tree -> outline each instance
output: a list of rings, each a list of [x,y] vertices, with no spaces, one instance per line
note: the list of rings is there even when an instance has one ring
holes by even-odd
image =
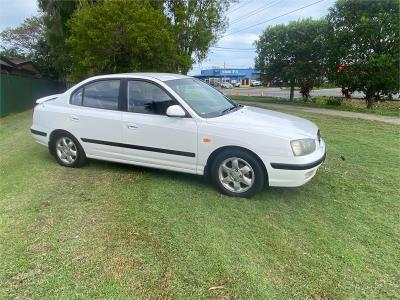
[[[43,13],[43,19],[45,27],[45,40],[49,50],[49,62],[54,69],[59,73],[61,77],[65,78],[70,71],[69,68],[71,61],[68,53],[68,49],[65,41],[69,36],[69,30],[67,26],[67,23],[75,11],[83,1],[77,0],[59,1],[61,0],[38,0],[38,4]]]
[[[33,16],[35,17],[26,18],[20,26],[13,28],[8,28],[0,33],[1,45],[1,55],[10,58],[15,58],[31,60],[35,65],[42,76],[49,78],[57,79],[59,75],[57,71],[52,65],[52,60],[50,54],[50,50],[45,39],[44,33],[45,31],[45,27],[42,16]]]
[[[69,23],[70,36],[67,41],[72,61],[71,68],[71,78],[77,80],[89,76],[98,74],[139,71],[156,71],[177,72],[177,55],[173,30],[168,20],[161,10],[153,8],[148,1],[132,0],[130,1],[110,1],[98,2],[90,6],[86,3],[74,14]]]
[[[205,60],[210,47],[216,43],[219,36],[226,29],[227,21],[224,13],[229,7],[230,3],[236,1],[228,0],[164,0],[164,7],[160,7],[171,22],[175,33],[176,43],[178,49],[180,69],[182,73],[187,73],[194,62]]]
[[[43,19],[42,17],[34,16],[35,17],[26,18],[23,23],[19,26],[14,28],[8,28],[4,30],[0,33],[1,45],[2,50],[5,51],[7,50],[10,54],[14,54],[20,57],[31,57],[36,50],[36,47],[39,40],[43,38],[44,28]]]
[[[257,49],[256,67],[261,73],[261,77],[267,81],[273,81],[285,85],[290,86],[291,90],[289,99],[293,102],[294,90],[295,85],[298,85],[305,101],[308,99],[310,92],[314,86],[320,83],[324,73],[324,51],[325,53],[324,33],[326,29],[326,21],[322,19],[320,20],[305,19],[291,22],[287,25],[281,25],[271,26],[266,29],[255,44]]]
[[[357,91],[364,93],[368,108],[372,108],[374,101],[380,99],[381,95],[390,95],[399,91],[400,74],[399,63],[399,50],[400,46],[399,39],[399,0],[383,0],[379,1],[365,0],[338,0],[328,14],[328,30],[330,77],[340,85],[347,88],[352,92]]]
[[[10,48],[2,47],[0,51],[0,55],[6,57],[6,58],[23,59],[27,59],[27,57],[19,52],[18,50],[14,48]]]

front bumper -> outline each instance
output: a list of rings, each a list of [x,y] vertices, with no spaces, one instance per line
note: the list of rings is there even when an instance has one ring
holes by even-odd
[[[263,161],[267,169],[269,182],[269,186],[291,187],[295,187],[303,185],[310,181],[315,175],[317,170],[326,159],[326,152],[325,143],[322,141],[320,145],[316,151],[308,157],[303,157],[287,159],[285,161],[277,162],[269,162]]]
[[[276,163],[271,163],[271,167],[274,169],[293,170],[309,170],[320,165],[325,161],[326,157],[326,151],[323,156],[319,159],[313,162],[304,164],[296,164]]]

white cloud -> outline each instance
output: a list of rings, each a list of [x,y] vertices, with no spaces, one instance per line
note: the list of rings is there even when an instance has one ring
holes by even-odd
[[[258,39],[259,35],[255,33],[237,33],[239,34],[229,35],[222,37],[218,44],[218,46],[225,47],[231,47],[242,48],[246,47],[251,48],[255,47],[253,45],[254,41]]]

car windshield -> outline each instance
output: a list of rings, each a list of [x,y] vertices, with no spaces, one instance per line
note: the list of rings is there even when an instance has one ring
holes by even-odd
[[[177,93],[194,111],[202,117],[207,118],[216,117],[237,110],[243,106],[234,103],[217,90],[205,83],[197,79],[191,78],[186,78],[184,79],[178,79],[166,81],[164,82]]]

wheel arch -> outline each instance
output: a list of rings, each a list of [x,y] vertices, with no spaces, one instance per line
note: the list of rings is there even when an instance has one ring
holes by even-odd
[[[65,134],[65,133],[72,136],[73,137],[79,142],[79,140],[70,132],[66,130],[60,129],[56,129],[52,131],[49,136],[48,147],[51,154],[53,155],[55,154],[53,150],[52,143],[54,143],[57,136],[62,135],[60,134]],[[81,147],[83,146],[80,143]]]
[[[266,180],[266,183],[269,184],[269,181],[267,169],[264,163],[258,155],[252,151],[246,148],[238,146],[224,146],[214,150],[208,157],[204,172],[204,175],[208,176],[211,174],[209,174],[213,161],[218,154],[224,151],[231,150],[241,150],[246,152],[254,156],[263,168]]]

